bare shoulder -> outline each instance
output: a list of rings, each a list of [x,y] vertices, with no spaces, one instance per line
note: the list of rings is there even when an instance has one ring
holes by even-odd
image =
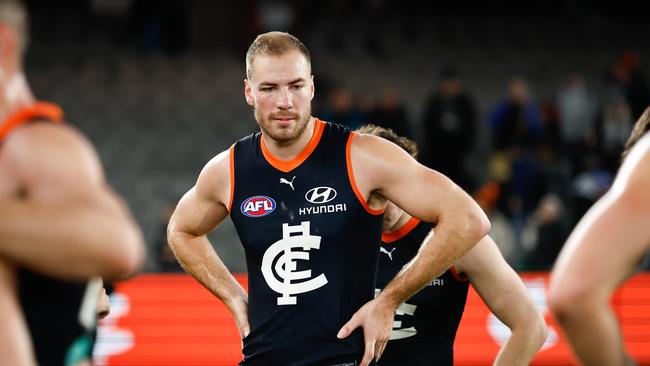
[[[381,187],[382,183],[391,180],[396,173],[405,174],[410,167],[415,167],[419,164],[405,151],[390,141],[374,135],[356,133],[351,145],[350,153],[355,175],[364,180],[369,180],[373,187]]]
[[[353,139],[351,149],[351,153],[355,159],[381,160],[385,159],[389,160],[403,156],[409,156],[403,149],[391,142],[383,138],[373,135],[354,132],[355,136]]]
[[[47,123],[33,123],[19,127],[8,137],[3,148],[3,153],[11,160],[17,174],[28,185],[42,180],[54,185],[58,183],[67,184],[92,183],[96,184],[104,181],[103,171],[96,152],[92,145],[85,136],[71,126]]]
[[[224,150],[209,161],[200,172],[196,185],[197,194],[205,198],[218,201],[227,205],[229,201],[232,180],[231,175],[235,172],[231,172],[231,150]]]

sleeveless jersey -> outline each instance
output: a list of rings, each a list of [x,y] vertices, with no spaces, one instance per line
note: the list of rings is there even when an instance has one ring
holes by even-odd
[[[91,359],[95,336],[96,307],[96,299],[101,283],[96,281],[76,282],[58,280],[23,268],[17,268],[17,290],[21,305],[29,330],[37,360],[40,366],[52,366],[73,365],[84,359]],[[33,121],[59,123],[62,118],[62,111],[57,105],[40,102],[17,112],[0,124],[0,144],[16,127]]]
[[[453,365],[453,344],[457,329],[464,310],[468,289],[468,282],[457,273],[453,267],[447,271],[401,305],[396,312],[392,333],[384,353],[377,365],[437,365]],[[382,235],[376,294],[417,254],[421,244],[434,225],[413,218],[397,232]]]
[[[314,133],[309,143],[297,157],[289,162],[279,161],[268,152],[259,132],[238,141],[230,150],[232,183],[230,214],[244,248],[248,268],[250,333],[244,340],[242,365],[277,365],[290,366],[313,365],[357,365],[362,358],[364,346],[362,331],[358,329],[346,339],[340,341],[336,336],[340,329],[360,307],[373,298],[379,250],[383,212],[370,209],[356,187],[349,160],[350,144],[355,135],[340,125],[315,120]]]

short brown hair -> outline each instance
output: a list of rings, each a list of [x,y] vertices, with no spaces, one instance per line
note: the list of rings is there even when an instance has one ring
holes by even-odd
[[[385,139],[394,143],[410,154],[413,158],[417,159],[418,152],[417,148],[417,144],[413,141],[405,137],[397,135],[392,129],[378,126],[371,124],[366,124],[366,125],[359,127],[356,131],[360,133],[368,134],[380,137]]]
[[[28,23],[28,15],[26,9],[21,0],[0,0],[0,24],[4,24],[12,29],[16,32],[18,44],[18,56],[20,60],[22,60],[29,41]]]
[[[275,56],[279,56],[291,51],[295,50],[301,53],[306,59],[309,64],[311,64],[310,53],[304,44],[297,37],[285,32],[272,31],[258,35],[249,48],[246,54],[246,77],[250,80],[252,73],[252,65],[255,57],[261,54]]]
[[[640,117],[637,121],[627,141],[623,152],[620,160],[624,160],[634,146],[650,129],[650,107],[647,107]]]

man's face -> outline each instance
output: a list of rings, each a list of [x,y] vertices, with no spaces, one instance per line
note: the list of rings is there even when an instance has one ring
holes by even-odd
[[[247,103],[253,107],[256,120],[265,134],[278,142],[286,143],[296,140],[304,131],[311,115],[311,101],[314,95],[314,86],[310,65],[304,56],[297,51],[291,51],[279,56],[259,55],[255,57],[251,66],[251,72],[250,79],[245,80],[245,94]]]

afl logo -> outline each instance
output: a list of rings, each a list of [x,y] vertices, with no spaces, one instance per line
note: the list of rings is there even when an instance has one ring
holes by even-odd
[[[311,203],[316,204],[320,204],[329,202],[333,200],[337,195],[336,190],[330,187],[316,187],[308,191],[305,195],[305,199]]]
[[[276,202],[272,198],[265,196],[254,196],[245,200],[241,205],[240,209],[243,214],[249,217],[262,217],[268,215],[274,211],[276,207]]]

